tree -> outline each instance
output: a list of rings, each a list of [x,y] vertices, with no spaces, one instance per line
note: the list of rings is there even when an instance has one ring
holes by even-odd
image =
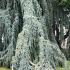
[[[62,42],[64,35],[64,34],[60,34],[59,29],[58,27],[61,26],[61,28],[63,27],[62,21],[61,23],[59,20],[59,16],[60,18],[61,20],[63,17],[61,15],[64,15],[64,13],[62,14],[63,10],[57,6],[54,5],[58,3],[55,3],[55,0],[54,1],[50,0],[4,0],[7,1],[0,5],[2,6],[7,5],[4,7],[0,9],[4,12],[0,12],[1,13],[5,14],[4,15],[0,15],[3,19],[4,25],[5,25],[4,30],[4,40],[5,38],[4,46],[5,48],[2,53],[1,51],[0,65],[6,66],[10,66],[12,60],[12,65],[14,69],[19,70],[56,70],[56,68],[57,64],[62,63],[63,66],[65,66],[65,63],[66,59],[64,55],[61,51],[59,47],[61,46],[61,44],[57,42],[61,41],[59,40],[59,36]],[[59,35],[55,36],[55,30]],[[55,19],[58,23],[56,25]],[[62,30],[63,30],[62,28],[61,30],[61,33],[63,33],[63,32]],[[60,11],[60,16],[59,15],[58,17],[59,13]],[[56,16],[56,20],[55,18]],[[62,24],[59,24],[60,23]]]

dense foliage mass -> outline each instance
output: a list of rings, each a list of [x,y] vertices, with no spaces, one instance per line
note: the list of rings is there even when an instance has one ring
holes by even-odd
[[[10,67],[15,70],[56,70],[56,67],[60,65],[61,66],[65,67],[65,70],[69,70],[69,69],[66,63],[66,59],[70,59],[70,25],[70,7],[69,9],[70,4],[70,0],[0,0],[0,66],[3,66]]]

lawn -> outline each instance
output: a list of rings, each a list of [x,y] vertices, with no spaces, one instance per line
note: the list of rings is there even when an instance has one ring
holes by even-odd
[[[64,68],[58,67],[57,66],[57,70],[64,70]]]
[[[11,70],[11,69],[3,67],[0,67],[0,70]]]
[[[0,67],[0,70],[11,70],[11,69],[3,67]],[[67,61],[67,68],[70,70],[70,61]],[[64,70],[64,68],[59,67],[58,66],[56,70]]]
[[[67,61],[67,66],[68,70],[70,70],[70,61]],[[59,67],[58,66],[56,70],[64,70],[64,68]]]

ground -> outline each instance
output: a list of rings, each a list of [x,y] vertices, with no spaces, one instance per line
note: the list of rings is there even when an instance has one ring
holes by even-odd
[[[11,69],[3,67],[0,67],[0,70],[11,70]],[[57,66],[57,70],[64,70],[64,68],[58,67]],[[69,69],[70,70],[70,61],[67,61],[67,62]]]
[[[70,61],[67,61],[67,68],[70,70]],[[65,69],[61,67],[57,67],[57,70],[63,70]]]
[[[11,69],[3,67],[0,67],[0,70],[11,70]]]

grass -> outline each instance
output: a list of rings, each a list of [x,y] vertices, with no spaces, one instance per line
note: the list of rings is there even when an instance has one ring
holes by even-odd
[[[0,67],[0,70],[11,70],[11,69],[3,67]]]
[[[0,67],[0,70],[11,70],[11,69],[3,67]],[[67,61],[67,68],[70,70],[70,61]],[[56,70],[64,70],[64,68],[59,67],[58,66]]]
[[[58,67],[57,66],[57,70],[64,70],[64,68]]]
[[[67,61],[67,66],[68,70],[70,70],[70,61]],[[56,70],[63,70],[65,69],[61,67],[57,67]]]
[[[67,68],[70,70],[70,61],[67,61]]]

